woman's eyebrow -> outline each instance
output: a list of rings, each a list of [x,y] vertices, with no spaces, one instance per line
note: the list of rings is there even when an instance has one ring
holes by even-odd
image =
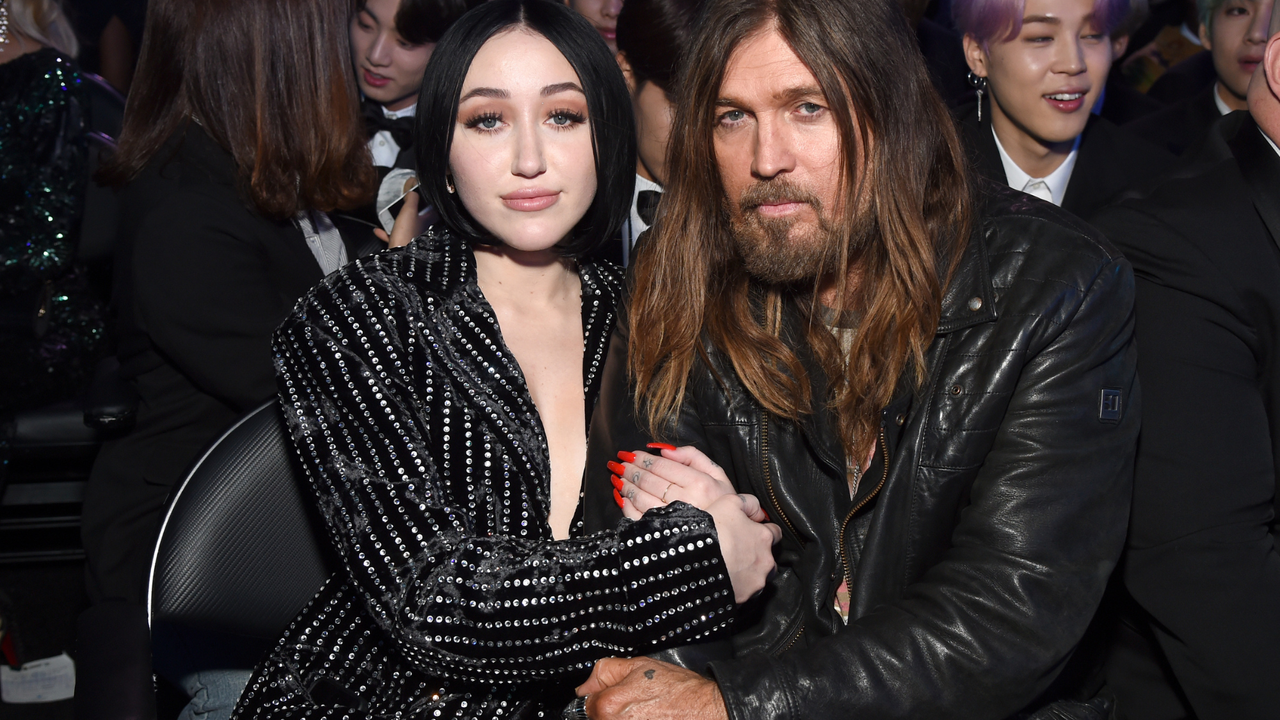
[[[459,103],[463,102],[474,97],[482,97],[498,99],[510,99],[510,93],[506,90],[495,88],[481,87],[472,89],[461,97]]]
[[[571,82],[562,82],[543,87],[540,93],[542,97],[546,97],[563,92],[570,91],[575,91],[584,95],[586,94],[577,83]]]

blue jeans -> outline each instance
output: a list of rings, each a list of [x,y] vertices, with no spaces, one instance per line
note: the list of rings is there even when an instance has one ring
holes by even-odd
[[[247,669],[205,669],[181,677],[181,688],[192,698],[179,715],[177,720],[229,720],[236,703],[248,682],[252,671]]]

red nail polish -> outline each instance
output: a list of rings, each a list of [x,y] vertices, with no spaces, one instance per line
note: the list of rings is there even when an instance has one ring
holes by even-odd
[[[616,475],[611,475],[611,478],[614,488],[619,491],[622,489],[624,483],[622,479]]]
[[[610,460],[607,464],[608,469],[614,473],[620,475],[625,475],[625,470],[624,466],[618,463]]]
[[[627,451],[619,451],[617,455],[623,462],[634,463],[636,457],[635,453]]]
[[[677,448],[670,444],[658,442],[647,443],[648,448],[663,450],[663,449],[670,450],[676,450]]]
[[[613,492],[613,496],[619,508],[623,508],[624,502],[622,498],[616,489]]]
[[[766,522],[772,521],[771,520],[769,515],[766,511],[762,509],[762,512],[764,516]]]

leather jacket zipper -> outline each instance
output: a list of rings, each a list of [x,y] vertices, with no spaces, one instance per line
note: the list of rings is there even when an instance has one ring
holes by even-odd
[[[761,451],[763,477],[772,504],[784,524],[803,546],[804,542],[790,522],[777,499],[771,478],[769,455],[769,422],[768,415],[762,411],[761,434],[761,439],[762,453]]]
[[[805,626],[802,621],[799,627],[798,631],[793,635],[788,643],[779,651],[774,655],[777,656],[786,652],[798,642],[798,641],[803,635],[805,630]]]
[[[887,479],[889,468],[889,459],[887,453],[887,443],[884,426],[881,424],[879,439],[884,470],[878,485],[873,489],[871,493],[851,509],[842,523],[839,535],[840,549],[840,554],[844,569],[844,580],[847,587],[852,594],[853,581],[846,543],[846,535],[848,524],[855,514],[874,498],[883,487]]]

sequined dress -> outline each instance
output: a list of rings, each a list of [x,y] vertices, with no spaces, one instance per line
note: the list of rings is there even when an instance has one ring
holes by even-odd
[[[642,654],[727,633],[732,620],[733,596],[710,516],[679,502],[604,533],[583,537],[579,518],[569,540],[555,541],[548,525],[550,477],[547,441],[521,371],[503,342],[496,317],[477,285],[471,246],[435,227],[405,248],[360,260],[328,278],[303,299],[276,334],[275,351],[281,394],[294,440],[331,538],[345,565],[301,613],[251,679],[237,707],[235,718],[556,718],[597,658]],[[581,264],[585,407],[593,407],[622,284],[616,268]]]
[[[41,49],[0,65],[0,412],[21,409],[71,397],[85,385],[96,359],[105,353],[105,309],[84,268],[77,265],[74,258],[76,235],[86,178],[87,144],[84,136],[79,72],[68,56],[54,49]]]

